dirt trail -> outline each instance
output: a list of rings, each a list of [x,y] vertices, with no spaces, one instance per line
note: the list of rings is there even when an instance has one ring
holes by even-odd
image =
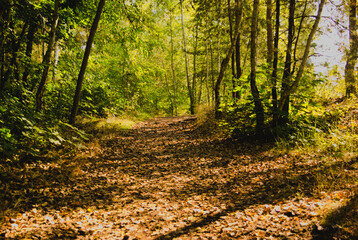
[[[200,134],[196,129],[195,119],[190,117],[156,118],[136,125],[133,130],[102,135],[97,144],[84,151],[82,156],[64,161],[60,164],[43,163],[30,165],[22,177],[27,181],[26,198],[18,201],[19,214],[10,219],[0,229],[0,239],[191,239],[312,239],[321,208],[330,201],[328,197],[317,199],[311,197],[312,189],[318,184],[312,181],[311,173],[319,169],[319,163],[314,161],[304,161],[298,157],[275,156],[264,146],[245,145]]]

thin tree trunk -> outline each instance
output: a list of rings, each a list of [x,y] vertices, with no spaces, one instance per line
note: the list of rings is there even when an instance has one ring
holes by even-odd
[[[56,79],[57,71],[57,67],[58,63],[59,55],[60,50],[59,49],[58,42],[55,43],[54,56],[53,71],[52,80],[55,81]]]
[[[43,62],[46,54],[46,44],[44,40],[42,42],[42,54]],[[42,34],[45,35],[46,31],[46,21],[44,17],[42,17]]]
[[[221,14],[221,1],[217,1],[217,7],[218,15],[217,20],[218,24],[217,35],[218,42],[217,43],[217,49],[218,57],[217,62],[218,72],[220,72],[221,66],[221,20],[220,22]]]
[[[170,18],[169,20],[170,24],[170,28],[171,46],[171,67],[173,83],[173,87],[174,99],[173,98],[174,106],[175,116],[179,115],[178,114],[177,107],[177,101],[176,84],[175,68],[174,65],[174,45],[172,23],[172,14],[170,11]]]
[[[256,80],[256,76],[257,54],[257,45],[256,40],[257,42],[258,28],[258,18],[259,0],[254,0],[254,2],[251,23],[251,40],[250,47],[251,57],[250,55],[251,63],[250,83],[251,91],[254,100],[256,119],[256,132],[259,136],[262,132],[264,127],[264,111],[259,92],[257,87]]]
[[[208,106],[211,106],[211,93],[212,88],[210,84],[209,85],[210,73],[211,63],[209,59],[209,43],[210,33],[209,31],[208,35],[205,40],[206,56],[206,82],[207,100]],[[209,29],[209,20],[208,13],[205,17],[206,27],[206,29]],[[206,3],[207,5],[207,1],[205,1]],[[213,77],[211,80],[213,81]],[[212,74],[211,75],[212,77]]]
[[[240,79],[242,75],[241,60],[241,31],[237,37],[235,49],[236,61],[236,77],[238,80]],[[236,25],[240,24],[242,19],[242,7],[239,6],[239,0],[235,0],[235,9],[236,21]],[[240,93],[241,92],[237,91],[235,93],[235,99],[240,99]]]
[[[193,97],[195,104],[197,101],[197,57],[198,39],[198,26],[195,26],[195,39],[194,48],[193,65],[193,76],[192,91]]]
[[[276,0],[276,11],[275,28],[274,49],[273,64],[273,68],[271,77],[272,81],[272,88],[271,92],[272,96],[272,102],[273,114],[272,119],[273,119],[272,123],[275,128],[277,126],[278,112],[278,108],[277,87],[277,82],[278,60],[278,56],[279,48],[278,50],[279,42],[279,37],[280,31],[279,33],[280,25],[280,0]]]
[[[15,39],[13,42],[12,53],[12,55],[8,68],[5,73],[1,80],[0,85],[0,92],[4,90],[6,83],[8,80],[10,76],[13,71],[14,66],[15,68],[17,57],[19,52],[20,46],[21,48],[22,38],[24,37],[28,24],[29,23],[25,22],[19,37],[17,43]]]
[[[273,36],[272,21],[272,0],[267,0],[266,3],[267,10],[266,13],[266,17],[267,35],[267,62],[268,68],[271,72],[273,58],[274,52]]]
[[[210,70],[209,53],[208,40],[207,38],[205,42],[206,44],[206,84],[207,96],[207,100],[209,107],[211,103],[210,98],[210,93],[209,80]]]
[[[321,0],[320,4],[319,5],[317,14],[315,18],[315,21],[312,27],[309,35],[307,40],[304,52],[300,66],[294,81],[281,95],[280,101],[279,104],[279,110],[283,109],[285,103],[290,95],[291,94],[298,88],[300,82],[308,59],[311,46],[321,18],[321,16],[326,0]]]
[[[308,3],[308,0],[305,0],[305,4],[302,13],[299,26],[297,32],[297,37],[294,38],[296,39],[295,43],[293,57],[293,66],[291,71],[291,75],[293,75],[296,69],[297,57],[296,58],[298,45],[300,39],[300,35],[302,28],[304,20],[306,16],[306,11]]]
[[[357,96],[356,83],[356,79],[355,68],[358,56],[358,41],[357,18],[357,0],[350,0],[349,3],[349,30],[350,48],[348,52],[347,61],[345,67],[345,73],[346,93],[346,97],[348,98],[352,96],[350,95],[354,95]]]
[[[233,51],[231,59],[232,75],[232,97],[235,104],[236,94],[236,90],[235,92],[236,85],[236,81],[237,77],[235,69],[235,52]],[[232,19],[231,8],[231,4],[230,0],[228,0],[228,12],[229,24],[229,28],[230,40],[231,44],[235,44],[233,42],[233,34]]]
[[[170,91],[170,87],[169,82],[168,80],[166,71],[165,70],[164,76],[165,84],[166,84],[169,97],[171,105],[171,116],[174,116],[174,110],[175,110],[174,106],[174,102],[172,94]],[[163,65],[163,69],[165,69],[164,63],[161,65]]]
[[[272,84],[272,88],[273,86],[274,81],[273,78],[272,80],[273,76],[269,74],[272,73],[273,69],[274,48],[273,32],[272,23],[272,0],[266,0],[266,16],[267,36],[267,75],[269,79]],[[278,1],[280,0],[276,0]]]
[[[203,77],[201,77],[200,80],[199,90],[198,94],[198,98],[197,103],[200,104],[201,104],[202,94]]]
[[[210,55],[211,71],[211,98],[213,103],[215,100],[215,95],[214,91],[215,87],[215,80],[214,63],[214,56],[212,42],[211,40],[210,45]]]
[[[99,4],[98,5],[96,14],[92,24],[89,36],[86,45],[86,47],[81,67],[80,71],[78,76],[76,89],[72,108],[70,118],[69,120],[70,124],[74,124],[78,110],[81,93],[83,82],[84,76],[88,62],[91,49],[100,19],[105,3],[105,0],[100,0]]]
[[[287,44],[286,55],[283,74],[282,81],[282,88],[281,99],[283,99],[282,97],[284,93],[288,90],[291,79],[292,51],[293,42],[294,38],[294,27],[295,4],[296,0],[290,0],[289,3],[289,16],[288,23],[289,21],[288,30],[288,37]],[[280,119],[275,119],[274,121],[279,123],[281,125],[286,124],[288,121],[289,107],[289,96],[287,96],[287,97],[283,103],[282,108],[278,109],[282,112],[278,115],[280,115]]]
[[[193,91],[192,87],[190,83],[189,65],[188,61],[187,50],[186,38],[185,29],[184,17],[183,10],[183,0],[180,0],[181,10],[181,18],[182,26],[183,40],[185,59],[186,77],[187,81],[187,85],[190,102],[190,113],[192,114],[196,113],[194,111],[194,105],[195,105],[194,101]]]
[[[232,52],[233,54],[236,44],[236,42],[238,38],[240,31],[240,26],[241,24],[240,23],[236,25],[235,31],[235,35],[232,43],[227,53],[225,58],[223,59],[218,77],[216,81],[214,90],[215,98],[215,117],[217,118],[221,118],[221,111],[219,110],[220,104],[220,87],[226,70],[231,57],[232,57]]]
[[[0,62],[1,66],[0,71],[0,80],[2,83],[5,73],[6,53],[5,42],[6,36],[6,32],[9,26],[10,22],[11,12],[11,8],[5,4],[4,3],[3,10],[2,21],[0,21],[0,31],[1,29],[0,36],[0,49],[1,57]],[[0,90],[1,92],[1,88],[0,86]]]
[[[26,50],[25,54],[29,63],[31,62],[33,46],[34,38],[37,28],[36,24],[32,23],[29,28],[27,37]],[[28,63],[25,67],[25,69],[22,78],[22,82],[26,84],[28,80],[29,72],[30,74],[29,68],[30,68]]]
[[[53,21],[51,28],[50,35],[47,52],[46,53],[43,60],[44,69],[42,75],[41,81],[38,87],[36,94],[36,111],[42,111],[44,103],[43,102],[43,97],[47,80],[50,65],[51,57],[52,52],[54,47],[56,32],[58,24],[59,16],[59,6],[60,2],[59,0],[55,0],[54,14]]]

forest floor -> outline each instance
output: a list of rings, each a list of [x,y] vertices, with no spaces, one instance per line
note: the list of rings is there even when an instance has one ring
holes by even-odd
[[[337,207],[343,207],[350,198],[348,215],[357,216],[357,197],[352,197],[352,189],[358,185],[346,182],[333,191],[325,191],[320,181],[332,181],[332,185],[338,179],[327,179],[323,173],[338,168],[348,176],[358,174],[358,159],[351,159],[349,163],[334,157],[324,157],[309,153],[285,153],[273,150],[273,144],[240,143],[199,128],[194,117],[177,117],[175,118],[156,118],[137,124],[130,130],[96,132],[93,139],[81,153],[75,156],[57,160],[28,163],[21,169],[14,169],[5,176],[7,180],[9,199],[13,199],[12,209],[3,211],[0,229],[0,239],[184,239],[335,239],[357,239],[357,231],[352,227],[337,237],[337,232],[343,231],[333,226],[326,227],[321,225],[323,216]]]

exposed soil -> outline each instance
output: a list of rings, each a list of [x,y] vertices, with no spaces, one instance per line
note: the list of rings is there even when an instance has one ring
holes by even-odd
[[[157,118],[138,124],[131,130],[97,135],[98,139],[77,157],[60,160],[56,162],[29,163],[23,170],[17,170],[1,178],[9,185],[5,204],[12,206],[12,211],[5,212],[0,230],[0,239],[211,239],[334,239],[319,223],[320,217],[328,206],[336,204],[348,197],[350,186],[341,186],[341,190],[330,193],[317,192],[317,175],[326,170],[319,157],[313,156],[275,154],[270,145],[237,143],[198,130],[195,118],[189,117]],[[358,169],[346,167],[348,172],[356,173]]]

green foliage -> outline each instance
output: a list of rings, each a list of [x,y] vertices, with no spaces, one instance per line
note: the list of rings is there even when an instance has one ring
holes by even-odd
[[[76,147],[78,143],[87,139],[86,134],[78,129],[51,117],[36,112],[31,108],[29,108],[17,98],[14,98],[1,101],[0,118],[1,127],[0,128],[0,141],[1,145],[0,152],[0,159],[2,160],[9,159],[13,161],[22,161],[24,156],[40,156],[50,150],[67,147]]]
[[[103,87],[99,86],[95,87],[97,88],[92,89],[92,90],[87,88],[83,90],[82,95],[82,100],[81,107],[79,111],[83,114],[90,114],[95,116],[106,117],[107,115],[107,110],[110,106],[111,108],[110,99],[107,92]]]
[[[294,148],[305,149],[312,149],[320,153],[341,156],[342,154],[353,153],[357,152],[358,140],[357,122],[355,116],[350,114],[350,111],[355,108],[343,105],[344,106],[337,106],[328,110],[322,107],[311,107],[305,111],[305,114],[297,114],[290,125],[288,129],[283,129],[281,136],[278,139],[278,147],[282,149],[290,149]]]

